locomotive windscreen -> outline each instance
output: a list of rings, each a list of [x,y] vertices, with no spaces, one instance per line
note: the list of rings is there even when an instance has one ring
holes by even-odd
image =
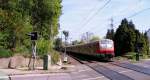
[[[101,40],[100,43],[100,47],[103,48],[112,48],[113,46],[113,41],[112,40],[104,39],[105,40]]]

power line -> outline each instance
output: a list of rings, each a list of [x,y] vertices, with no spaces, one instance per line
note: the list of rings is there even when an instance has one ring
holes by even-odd
[[[145,11],[150,8],[145,8],[147,9],[144,9],[138,12],[134,13],[134,14],[127,17],[123,17],[126,18],[131,18],[143,12],[144,11]],[[121,22],[120,20],[116,22],[116,20],[114,24]],[[137,1],[140,3],[143,1],[141,0]],[[115,26],[114,26],[115,28],[117,27]],[[137,4],[136,3],[136,5],[137,5]]]
[[[136,16],[148,10],[150,10],[150,8],[146,8],[146,9],[141,10],[127,17],[123,17],[126,18],[131,18]],[[121,21],[117,21],[116,23],[115,21],[115,24],[119,22]]]
[[[104,5],[97,10],[97,12],[96,12],[87,20],[86,21],[83,25],[81,28],[83,28],[81,29],[80,30],[79,32],[91,21],[100,11],[108,5],[111,1],[112,0],[108,0]]]
[[[145,8],[147,9],[144,9],[135,13],[134,14],[127,17],[127,18],[131,18],[140,14],[144,12],[145,11],[150,10],[150,8]],[[111,26],[113,25],[111,24],[110,24]],[[114,24],[113,27],[115,27]],[[119,20],[118,22],[120,22]],[[112,21],[112,20],[111,19],[111,21]],[[117,23],[117,22],[116,21],[116,23]],[[101,31],[102,31],[102,30],[101,29]],[[96,30],[96,32],[97,32],[97,31]]]
[[[91,14],[92,16],[92,13],[97,6],[95,6],[91,8],[89,12],[89,15],[87,15],[84,17],[83,18],[83,22],[81,21],[79,24],[79,25],[83,25],[82,24],[84,21],[84,24],[86,20],[87,21],[90,16]],[[104,0],[100,0],[102,1]]]
[[[99,8],[97,12],[91,17],[89,18],[83,26],[84,27],[80,27],[83,28],[89,23],[87,22],[91,22],[89,21],[94,18],[98,13],[100,11],[104,8],[105,8],[106,5],[107,7],[108,2],[109,4],[111,0],[107,1],[105,5],[103,7]],[[144,12],[145,11],[150,10],[150,8],[145,8],[147,9],[144,9],[133,14],[125,18],[131,18],[136,16]],[[119,20],[118,22],[120,22]],[[115,27],[115,26],[114,25],[114,27]],[[81,30],[81,29],[80,28],[80,30]]]
[[[140,11],[126,18],[130,18],[135,16],[143,12],[144,11],[149,10],[150,8],[146,8],[146,9]],[[113,23],[114,21],[111,17],[111,24],[110,25],[112,29],[115,27]],[[93,27],[89,29],[90,31]],[[102,28],[101,32],[103,30]],[[120,22],[119,20],[118,22]],[[140,2],[141,2],[141,1],[140,0]],[[104,27],[103,26],[103,28],[104,28]],[[97,30],[96,31],[97,33]]]
[[[127,18],[131,18],[140,14],[144,12],[145,11],[150,10],[150,8],[145,8],[147,9],[144,9],[138,12],[133,14],[133,15],[127,17]]]

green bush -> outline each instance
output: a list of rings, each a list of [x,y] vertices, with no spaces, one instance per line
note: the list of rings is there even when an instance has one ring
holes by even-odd
[[[130,52],[126,53],[125,57],[129,59],[136,60],[136,54],[138,53],[133,52]]]
[[[53,50],[53,51],[49,53],[51,55],[52,59],[52,63],[54,64],[58,62],[60,58],[60,56],[59,52]]]
[[[59,61],[60,57],[60,55],[57,51],[53,50],[52,45],[53,47],[52,42],[53,41],[43,39],[42,37],[41,39],[37,40],[36,43],[36,51],[37,49],[36,53],[37,51],[37,56],[42,59],[44,56],[45,55],[49,54],[51,57],[53,65],[54,64]]]
[[[0,58],[5,58],[10,57],[14,54],[9,50],[5,50],[7,49],[0,48]]]
[[[48,53],[51,49],[50,41],[48,40],[41,39],[37,41],[37,54],[39,57],[43,57],[43,55],[48,54]]]

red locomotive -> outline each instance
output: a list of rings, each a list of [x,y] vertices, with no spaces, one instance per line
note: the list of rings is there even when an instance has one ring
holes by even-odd
[[[66,47],[67,52],[70,52],[82,54],[96,56],[103,56],[108,59],[109,57],[109,59],[113,57],[114,55],[114,44],[112,40],[108,39],[101,39],[103,40],[88,43],[84,44],[73,45],[71,46]]]

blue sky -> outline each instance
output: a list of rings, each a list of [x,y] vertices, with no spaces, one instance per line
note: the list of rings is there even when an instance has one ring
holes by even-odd
[[[120,22],[123,18],[127,18],[129,21],[132,20],[136,27],[138,29],[142,32],[143,30],[143,32],[149,29],[150,27],[150,0],[63,0],[62,3],[63,7],[62,11],[63,13],[60,18],[60,33],[61,33],[61,31],[65,30],[69,31],[69,35],[72,41],[73,40],[80,39],[82,34],[86,32],[90,32],[95,34],[94,35],[98,36],[102,39],[105,35],[107,31],[110,27],[110,19],[113,18],[114,22],[114,28],[116,29],[120,23]],[[107,3],[108,3],[105,7],[103,6]],[[62,34],[60,34],[58,35],[60,36]]]

